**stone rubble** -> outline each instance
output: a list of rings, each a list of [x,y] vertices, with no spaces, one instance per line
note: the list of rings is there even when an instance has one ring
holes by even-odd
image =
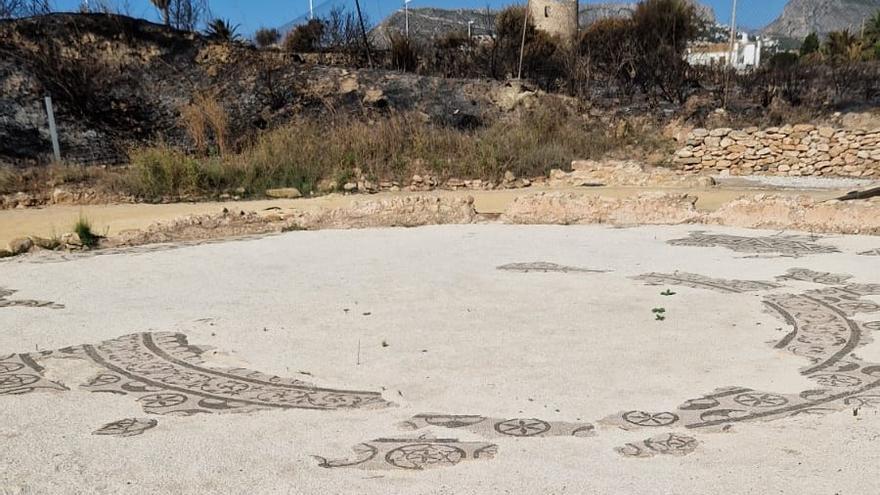
[[[582,160],[576,160],[571,163],[572,173],[556,169],[551,171],[548,183],[549,187],[627,186],[643,186],[666,187],[699,188],[712,187],[715,182],[711,177],[689,175],[665,168],[652,168],[635,161],[622,161],[608,160],[604,161]]]
[[[297,213],[284,219],[290,226],[303,229],[337,229],[383,227],[410,227],[440,224],[466,224],[475,222],[476,214],[472,197],[445,197],[428,195],[383,198],[378,200],[355,201],[351,205],[339,208]]]
[[[698,222],[703,216],[695,207],[696,197],[685,194],[659,193],[646,193],[633,197],[620,199],[568,192],[542,192],[535,194],[517,197],[502,215],[502,222],[512,224],[600,224],[623,225],[652,224],[678,224]]]
[[[833,200],[818,202],[807,196],[785,196],[760,194],[754,196],[740,198],[727,203],[705,217],[705,223],[748,228],[791,230],[809,232],[880,235],[880,197],[855,201],[843,201]]]

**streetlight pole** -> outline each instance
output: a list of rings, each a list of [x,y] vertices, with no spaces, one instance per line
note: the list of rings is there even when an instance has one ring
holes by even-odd
[[[468,39],[469,41],[472,37],[472,26],[474,23],[474,21],[473,20],[469,20],[468,23]]]
[[[310,14],[309,16],[310,20],[314,19],[313,6],[313,0],[309,0],[309,8]]]
[[[731,27],[730,36],[730,65],[735,68],[737,55],[736,51],[735,46],[737,35],[736,19],[737,9],[737,0],[733,0],[732,5]]]
[[[408,4],[412,1],[410,0],[404,0],[405,18],[405,29],[407,40],[409,37],[409,29],[408,10]]]

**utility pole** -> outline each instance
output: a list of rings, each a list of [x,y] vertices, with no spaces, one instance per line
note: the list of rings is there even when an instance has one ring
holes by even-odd
[[[368,60],[368,65],[371,69],[373,66],[371,51],[366,31],[359,0],[355,0],[356,8],[358,16],[361,29],[362,37]]]
[[[309,0],[309,12],[310,12],[309,16],[310,20],[314,19],[313,4],[313,0]]]
[[[526,6],[524,16],[521,45],[518,68],[518,73],[517,80],[521,80],[522,72],[523,58],[527,27],[530,11],[530,0],[528,0]]]
[[[737,10],[737,0],[733,0],[732,5],[731,27],[730,36],[730,65],[735,68],[737,55],[735,47],[737,36],[736,18]]]

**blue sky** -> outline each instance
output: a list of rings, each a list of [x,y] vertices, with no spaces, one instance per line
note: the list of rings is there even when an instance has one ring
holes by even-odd
[[[308,0],[210,0],[210,4],[215,16],[230,19],[235,24],[240,24],[242,33],[250,33],[262,26],[277,27],[308,12]],[[738,24],[747,28],[757,28],[762,27],[777,17],[787,0],[739,0],[738,13]],[[484,8],[488,4],[493,8],[502,7],[515,2],[508,0],[413,0],[410,7],[467,8]],[[362,7],[374,23],[400,7],[402,1],[376,0],[361,0]],[[156,20],[158,16],[148,0],[108,0],[112,3],[127,4],[131,15]],[[702,0],[704,4],[713,7],[719,20],[726,23],[730,17],[732,0]],[[55,5],[58,9],[69,10],[77,10],[81,0],[55,0]],[[337,3],[354,6],[354,0],[315,0],[315,6],[330,3]],[[601,3],[603,0],[581,0],[582,3]]]

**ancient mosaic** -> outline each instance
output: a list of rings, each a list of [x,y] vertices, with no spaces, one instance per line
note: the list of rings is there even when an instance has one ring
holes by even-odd
[[[801,294],[774,294],[765,296],[764,303],[792,328],[775,346],[808,361],[799,372],[815,383],[816,387],[797,394],[781,394],[742,387],[727,387],[687,401],[673,410],[663,411],[628,410],[605,418],[601,423],[615,425],[625,429],[683,427],[689,429],[712,429],[738,422],[777,419],[791,416],[824,414],[854,407],[880,407],[880,363],[863,362],[853,351],[870,341],[870,333],[880,329],[880,321],[860,321],[854,317],[880,313],[880,305],[863,297],[880,294],[880,284],[866,284],[846,283],[853,277],[797,269],[780,278],[787,280],[802,280],[831,286],[807,291]]]
[[[545,262],[524,262],[522,263],[514,263],[502,265],[497,267],[498,270],[507,271],[512,271],[525,273],[534,272],[540,272],[545,273],[549,272],[574,273],[603,273],[607,270],[598,270],[561,265],[555,263]]]
[[[28,300],[14,299],[10,299],[8,298],[18,291],[1,287],[0,288],[0,308],[15,307],[43,308],[50,309],[63,309],[64,305],[49,301]]]
[[[92,361],[104,370],[81,386],[83,390],[132,396],[148,414],[187,415],[201,413],[247,412],[268,409],[326,409],[387,407],[389,403],[377,392],[342,390],[322,388],[300,380],[269,375],[245,368],[221,368],[208,366],[201,357],[203,350],[188,344],[185,335],[173,333],[138,333],[91,345],[83,345],[35,354],[11,354],[0,359],[0,395],[28,393],[44,390],[66,390],[65,386],[43,379],[41,366],[35,361],[46,356],[80,357]]]
[[[665,455],[680,456],[687,455],[695,451],[700,442],[697,439],[691,436],[674,433],[664,433],[666,434],[657,435],[637,443],[628,443],[621,447],[614,448],[616,452],[625,457],[644,458],[653,457],[657,455]]]
[[[314,456],[318,461],[320,467],[329,468],[354,468],[376,470],[400,469],[405,470],[423,470],[433,468],[448,467],[456,465],[463,461],[492,459],[498,451],[498,445],[485,442],[465,442],[449,438],[432,439],[428,438],[381,438],[353,446],[354,456],[347,458],[331,459],[320,456]]]
[[[705,289],[725,293],[739,293],[775,289],[783,286],[776,283],[761,281],[718,279],[685,272],[676,272],[671,274],[657,273],[644,274],[633,278],[644,282],[648,285],[657,286],[681,286],[699,289]]]
[[[414,416],[409,420],[397,425],[404,430],[417,430],[433,426],[445,428],[465,430],[485,438],[500,437],[511,437],[590,436],[594,435],[594,426],[588,423],[551,422],[535,418],[490,418],[479,415],[458,415],[429,413]]]
[[[688,238],[669,240],[668,244],[676,246],[712,247],[723,247],[740,253],[772,253],[793,256],[834,253],[840,252],[835,246],[819,244],[815,241],[820,237],[797,235],[780,235],[760,237],[750,237],[722,234],[715,234],[698,231],[691,232]]]

